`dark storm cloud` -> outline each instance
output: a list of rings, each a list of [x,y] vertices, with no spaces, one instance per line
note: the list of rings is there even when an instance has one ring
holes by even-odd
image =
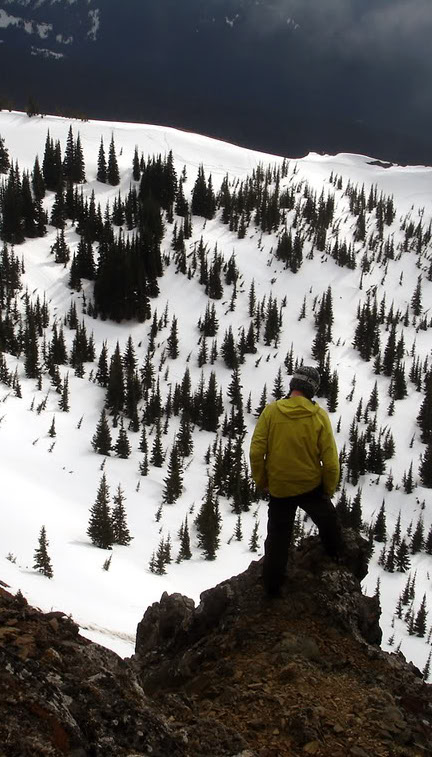
[[[431,41],[432,35],[432,0],[262,0],[251,5],[249,12],[249,22],[256,25],[262,33],[270,33],[282,25],[294,22],[300,25],[299,31],[313,41],[317,48],[332,48],[337,52],[348,56],[367,57],[373,54],[378,60],[392,62],[401,57],[421,64],[431,71],[432,67]]]

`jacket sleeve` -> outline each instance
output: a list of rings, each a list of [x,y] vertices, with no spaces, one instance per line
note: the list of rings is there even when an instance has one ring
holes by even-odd
[[[259,417],[252,438],[250,448],[250,461],[253,480],[259,489],[263,489],[267,488],[268,484],[266,471],[265,460],[267,454],[268,434],[268,421],[265,409]]]
[[[322,414],[323,428],[319,438],[319,452],[322,465],[322,482],[324,491],[328,496],[333,496],[339,481],[340,473],[339,458],[337,448],[332,429],[330,420],[326,412],[322,409]]]

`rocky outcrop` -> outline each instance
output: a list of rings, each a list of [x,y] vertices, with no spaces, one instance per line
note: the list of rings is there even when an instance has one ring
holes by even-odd
[[[383,757],[432,755],[431,738],[432,712],[431,687],[422,682],[420,673],[400,655],[389,655],[380,650],[379,600],[361,595],[360,581],[367,573],[368,543],[353,532],[346,532],[347,547],[343,565],[335,565],[324,556],[319,539],[311,536],[293,555],[281,599],[266,599],[260,582],[261,564],[254,561],[247,571],[203,593],[198,607],[179,594],[163,595],[160,602],[149,607],[138,627],[136,653],[132,661],[144,691],[170,720],[173,730],[186,735],[190,753],[197,757],[235,755],[262,757],[287,757],[310,754],[337,757]]]
[[[138,627],[135,656],[128,661],[81,637],[74,622],[62,613],[43,613],[29,606],[23,597],[0,590],[0,757],[139,757],[292,757],[310,755],[343,757],[416,757],[432,755],[431,740],[432,710],[431,687],[422,682],[419,672],[399,654],[388,655],[380,650],[379,607],[376,599],[362,596],[359,582],[367,570],[367,542],[354,534],[347,534],[347,550],[343,565],[335,565],[324,557],[319,539],[311,537],[293,554],[281,599],[267,600],[260,582],[261,563],[253,562],[247,571],[203,593],[198,608],[187,596],[163,594],[160,602],[149,607]]]
[[[33,757],[65,755],[72,757],[111,757],[143,755],[185,757],[188,753],[182,736],[171,734],[165,718],[157,714],[142,689],[131,666],[112,652],[81,637],[76,624],[62,613],[56,612],[45,614],[29,606],[21,595],[13,596],[0,587],[0,757]]]

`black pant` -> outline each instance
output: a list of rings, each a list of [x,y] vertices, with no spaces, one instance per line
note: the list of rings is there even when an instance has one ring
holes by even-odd
[[[301,507],[313,521],[317,527],[324,547],[328,555],[332,558],[337,558],[343,547],[343,539],[341,527],[338,515],[329,497],[323,494],[320,487],[311,491],[293,497],[277,498],[270,495],[268,510],[268,522],[263,571],[263,579],[265,587],[268,593],[277,593],[284,579],[297,507]]]

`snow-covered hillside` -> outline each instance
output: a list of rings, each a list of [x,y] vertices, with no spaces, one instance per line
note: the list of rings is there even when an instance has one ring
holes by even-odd
[[[1,112],[0,137],[20,172],[33,170],[36,154],[42,164],[47,133],[65,149],[70,127],[80,137],[85,161],[84,198],[94,194],[102,214],[135,185],[132,172],[135,147],[144,160],[171,152],[178,178],[185,169],[184,194],[189,201],[201,163],[217,194],[226,176],[232,195],[260,167],[281,173],[279,192],[295,199],[293,208],[287,200],[284,222],[264,233],[252,215],[242,235],[222,221],[220,209],[212,220],[193,215],[191,236],[185,240],[187,270],[184,274],[172,248],[174,225],[178,234],[183,218],[165,219],[159,297],[150,299],[151,319],[118,323],[91,317],[86,311],[93,298],[93,282],[83,280],[81,292],[69,288],[70,265],[56,264],[51,249],[59,232],[48,224],[46,236],[27,240],[13,249],[25,268],[16,307],[24,309],[25,287],[32,301],[46,297],[51,321],[44,331],[46,343],[52,338],[53,325],[63,326],[69,351],[76,333],[65,324],[72,302],[94,340],[96,361],[85,363],[82,378],[68,365],[59,366],[62,379],[69,375],[69,412],[59,410],[59,396],[46,372],[41,385],[25,376],[24,356],[4,355],[10,375],[17,371],[22,397],[5,384],[0,384],[0,441],[1,485],[0,578],[44,610],[55,608],[72,614],[86,635],[125,655],[132,653],[136,626],[148,604],[159,599],[162,592],[178,591],[197,600],[201,591],[242,570],[261,553],[266,523],[266,502],[253,502],[248,512],[235,513],[230,498],[219,497],[222,528],[216,560],[204,560],[198,545],[194,521],[203,501],[219,441],[224,445],[222,414],[218,434],[194,427],[192,454],[184,459],[183,492],[176,502],[160,508],[171,448],[179,428],[180,416],[162,417],[162,445],[167,457],[161,469],[151,465],[147,476],[140,475],[140,432],[127,431],[133,453],[126,459],[95,454],[91,444],[107,392],[96,382],[97,363],[104,341],[111,357],[118,340],[122,356],[131,336],[139,370],[145,363],[152,323],[158,323],[151,358],[163,405],[189,369],[193,393],[198,391],[202,374],[205,387],[214,371],[228,418],[232,407],[227,392],[234,374],[221,357],[220,346],[230,325],[236,340],[251,324],[251,284],[258,308],[262,306],[263,324],[254,354],[245,354],[240,373],[247,431],[242,444],[246,455],[265,383],[269,402],[279,373],[287,390],[290,359],[316,364],[311,352],[317,333],[316,319],[330,287],[333,317],[328,350],[333,390],[337,373],[337,408],[331,415],[339,449],[349,451],[353,420],[358,422],[358,434],[373,435],[369,424],[376,418],[376,439],[394,438],[394,455],[385,460],[385,473],[361,473],[355,485],[345,465],[341,489],[352,502],[360,491],[364,529],[374,525],[384,499],[387,542],[377,542],[364,588],[371,595],[379,587],[383,611],[384,648],[398,647],[423,670],[430,650],[430,638],[408,634],[407,610],[415,617],[431,584],[432,558],[423,549],[412,555],[408,572],[385,571],[377,564],[384,546],[387,551],[400,514],[401,533],[408,545],[421,518],[426,539],[432,524],[432,490],[420,486],[419,463],[425,448],[416,419],[425,396],[425,379],[430,358],[431,245],[427,235],[432,213],[432,168],[385,166],[360,155],[309,156],[301,160],[288,161],[174,129],[135,124],[69,121],[53,117],[36,118]],[[353,346],[360,312],[369,299],[383,309],[378,330],[383,357],[394,317],[408,395],[394,401],[394,412],[389,416],[391,377],[377,371],[373,356],[367,362]],[[87,534],[89,512],[95,500],[103,471],[112,497],[120,483],[124,492],[128,526],[133,540],[129,546],[114,546],[109,571],[102,568],[111,553],[93,546]],[[239,275],[232,284],[222,275],[223,297],[210,300],[192,263],[202,238],[209,267],[216,253],[223,256],[223,265],[233,258]],[[321,251],[300,210],[315,193],[317,204],[322,192],[324,200],[334,195],[334,210]],[[219,324],[217,360],[199,365],[203,339],[197,324],[209,304],[214,306]],[[96,181],[101,136],[106,147],[114,139],[120,173],[119,187]],[[303,255],[296,273],[275,255],[285,229],[302,235]],[[41,526],[45,527],[54,576],[50,580],[32,569]],[[173,559],[162,576],[150,572],[152,553],[170,536]],[[281,326],[277,339],[265,344],[263,329],[269,301],[276,302]],[[180,543],[178,535],[187,515],[193,558],[176,563]],[[378,239],[376,200],[382,195],[395,211]],[[350,266],[335,262],[335,239],[352,246]],[[364,214],[365,229],[362,235],[354,207],[363,189],[371,209]],[[173,359],[167,356],[174,318],[178,325],[179,356]],[[64,237],[73,254],[81,239],[68,219]],[[402,619],[393,614],[409,577],[410,602],[403,606]],[[260,537],[258,553],[253,554],[248,546],[256,523]],[[417,286],[421,288],[421,314],[414,316],[412,302]],[[42,203],[50,215],[55,193],[48,191]],[[378,396],[377,410],[367,409],[376,383]],[[156,432],[152,423],[146,428],[150,448]],[[404,486],[412,462],[413,488]],[[409,375],[420,364],[417,384]],[[394,488],[385,487],[391,470]],[[56,436],[48,435],[54,417]],[[120,430],[110,426],[114,442]],[[124,225],[124,236],[134,233]]]

